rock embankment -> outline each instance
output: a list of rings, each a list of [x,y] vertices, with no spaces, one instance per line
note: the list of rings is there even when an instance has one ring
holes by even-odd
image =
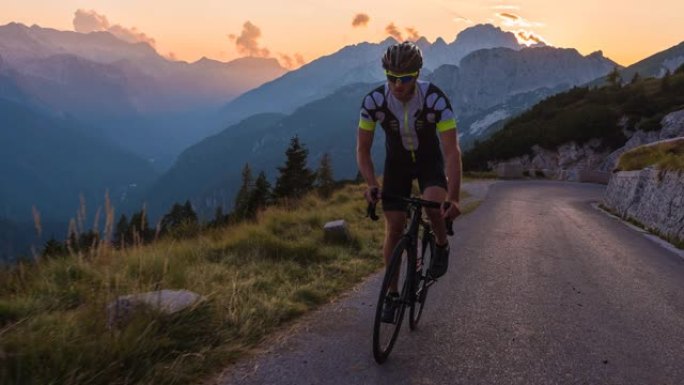
[[[684,243],[684,171],[680,170],[664,171],[649,167],[642,170],[616,172],[611,178],[604,196],[604,204],[623,218],[634,220],[650,230],[669,240],[679,244]],[[662,131],[649,133],[637,131],[624,147],[614,152],[606,161],[613,168],[625,151],[643,144],[666,140],[678,137],[684,137],[684,109],[667,115],[662,121]]]
[[[684,241],[684,188],[684,172],[678,171],[662,171],[654,169],[643,169],[645,170],[619,172],[613,175],[607,188],[604,197],[604,204],[623,218],[635,220],[648,229],[671,241],[680,242]]]

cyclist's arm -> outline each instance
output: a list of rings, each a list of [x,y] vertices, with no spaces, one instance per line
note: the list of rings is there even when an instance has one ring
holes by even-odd
[[[448,181],[448,200],[454,202],[459,202],[460,194],[462,172],[461,151],[458,140],[457,129],[454,128],[440,133],[440,137],[445,159],[446,173]]]
[[[373,162],[371,156],[371,149],[373,141],[374,133],[373,131],[359,127],[357,137],[357,163],[361,173],[369,187],[378,187],[379,185],[375,175]]]

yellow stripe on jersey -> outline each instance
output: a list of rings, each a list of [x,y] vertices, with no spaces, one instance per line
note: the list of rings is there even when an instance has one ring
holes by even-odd
[[[362,117],[359,121],[359,128],[360,128],[366,131],[374,131],[376,124],[375,122],[363,119]]]
[[[437,123],[437,131],[441,133],[456,128],[456,120],[453,118],[448,120],[442,121]]]

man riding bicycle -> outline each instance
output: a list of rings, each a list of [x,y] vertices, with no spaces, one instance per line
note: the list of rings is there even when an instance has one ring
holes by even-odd
[[[440,209],[426,209],[437,243],[429,273],[435,278],[445,275],[448,264],[449,248],[444,219],[453,219],[460,215],[459,198],[461,179],[461,154],[457,135],[456,122],[451,105],[446,95],[435,85],[418,79],[423,62],[421,50],[413,43],[405,42],[389,46],[381,60],[388,82],[375,89],[365,96],[361,107],[357,138],[357,164],[368,186],[365,196],[369,203],[375,203],[382,199],[385,219],[385,236],[383,246],[385,266],[389,265],[392,252],[401,237],[406,221],[406,207],[404,203],[383,199],[383,195],[410,197],[413,179],[417,179],[423,199],[433,201],[449,203]],[[386,136],[386,155],[384,168],[382,194],[379,189],[371,156],[371,148],[377,121],[382,126]],[[383,311],[383,321],[390,322],[394,317],[392,308],[386,315]],[[398,297],[397,288],[393,286],[389,297]]]

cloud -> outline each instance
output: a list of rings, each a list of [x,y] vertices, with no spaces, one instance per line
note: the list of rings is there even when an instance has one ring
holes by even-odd
[[[520,6],[516,5],[506,5],[500,4],[502,5],[495,5],[490,7],[491,9],[502,10],[519,10],[520,8]]]
[[[238,52],[244,55],[254,57],[269,57],[270,51],[266,48],[261,48],[258,41],[261,36],[261,32],[260,29],[249,21],[244,23],[241,34],[237,36],[233,34],[229,35],[230,39],[235,41],[236,47]]]
[[[300,67],[305,64],[305,61],[303,55],[299,53],[296,53],[291,56],[287,54],[279,53],[280,60],[282,66],[290,70]]]
[[[409,41],[415,42],[416,41],[420,38],[420,36],[418,32],[415,28],[411,27],[410,27],[405,28],[405,29],[407,33],[407,38],[405,38]]]
[[[536,27],[541,27],[545,25],[540,22],[529,21],[522,17],[518,15],[511,13],[504,12],[500,12],[495,15],[501,20],[503,25],[507,27],[521,27],[525,28]]]
[[[468,24],[472,24],[474,23],[473,20],[469,19],[469,18],[458,15],[455,14],[453,20],[453,21],[458,23],[462,22]]]
[[[147,43],[151,46],[155,48],[156,42],[154,39],[139,31],[135,28],[125,28],[119,25],[114,25],[109,28],[108,31],[118,38],[122,40],[126,41],[130,43],[135,43],[142,42]]]
[[[73,23],[75,31],[82,33],[86,33],[106,31],[112,34],[122,40],[131,43],[135,43],[144,42],[155,48],[156,43],[154,39],[148,36],[135,28],[127,28],[117,24],[111,25],[106,16],[97,13],[93,10],[89,10],[78,9],[75,13]]]
[[[394,23],[393,22],[388,25],[387,25],[385,29],[386,33],[393,37],[398,41],[403,41],[403,38],[401,33]]]
[[[89,33],[99,31],[106,31],[110,26],[109,22],[106,16],[98,14],[92,10],[88,11],[79,8],[75,13],[73,23],[75,31],[82,33]]]
[[[528,46],[535,45],[547,45],[547,44],[544,38],[530,31],[523,30],[519,30],[516,32],[516,36],[519,42]]]
[[[368,23],[370,19],[368,15],[363,13],[356,14],[352,22],[352,26],[356,28],[357,27],[365,27]]]
[[[171,61],[177,61],[178,59],[177,55],[174,52],[170,52],[166,55],[165,56],[166,58]]]

